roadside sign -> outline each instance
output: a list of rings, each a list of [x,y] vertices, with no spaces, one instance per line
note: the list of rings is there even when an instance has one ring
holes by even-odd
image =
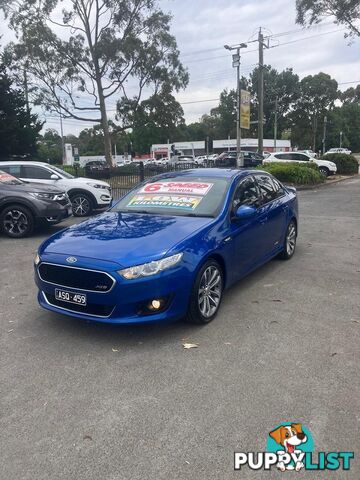
[[[250,101],[251,97],[250,92],[245,90],[241,90],[240,115],[240,127],[246,129],[250,129]]]

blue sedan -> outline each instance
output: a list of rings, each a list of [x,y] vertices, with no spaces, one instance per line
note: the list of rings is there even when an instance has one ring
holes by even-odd
[[[217,315],[225,289],[275,256],[290,260],[295,251],[298,227],[298,203],[295,189],[283,185],[266,172],[246,170],[200,169],[162,174],[136,187],[105,213],[59,232],[48,239],[41,245],[35,260],[35,279],[39,290],[38,299],[41,306],[51,311],[83,319],[122,324],[175,320],[183,318],[190,322],[202,324],[210,322]]]

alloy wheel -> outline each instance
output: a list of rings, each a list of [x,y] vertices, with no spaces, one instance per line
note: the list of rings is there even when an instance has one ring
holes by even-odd
[[[6,232],[7,233],[12,235],[19,236],[23,235],[27,230],[29,226],[28,218],[24,213],[16,209],[11,209],[13,210],[8,211],[5,216],[3,222],[3,227]]]
[[[203,273],[200,282],[198,292],[198,301],[199,309],[201,313],[205,318],[209,318],[213,316],[217,310],[220,304],[221,299],[222,287],[222,279],[220,271],[214,265],[210,265]]]
[[[79,216],[83,216],[87,215],[90,210],[90,204],[89,200],[85,197],[81,196],[77,196],[73,199],[72,203],[73,211],[75,215]]]
[[[295,223],[290,223],[289,227],[288,228],[286,239],[286,249],[288,256],[290,256],[294,253],[296,244],[296,228],[294,224]]]

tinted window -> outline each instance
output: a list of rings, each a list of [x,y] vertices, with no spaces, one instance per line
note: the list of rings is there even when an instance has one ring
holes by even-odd
[[[260,189],[261,196],[262,198],[260,202],[264,204],[276,198],[277,198],[277,193],[274,185],[271,178],[269,176],[265,175],[258,175],[257,177],[256,175],[257,182]]]
[[[291,154],[285,153],[287,154],[275,154],[274,157],[280,160],[292,160],[292,158]]]
[[[237,188],[233,199],[232,208],[232,213],[235,213],[238,207],[242,205],[251,205],[256,206],[259,201],[259,195],[257,187],[253,177],[248,177],[244,180],[242,180]]]
[[[21,168],[20,165],[6,165],[2,166],[1,164],[1,170],[12,175],[16,177],[20,177],[21,176],[20,173]]]
[[[292,153],[292,160],[297,161],[309,161],[309,160],[308,156],[300,153]]]
[[[51,172],[41,167],[36,166],[24,165],[23,164],[22,170],[23,168],[22,176],[23,178],[34,179],[51,179]]]

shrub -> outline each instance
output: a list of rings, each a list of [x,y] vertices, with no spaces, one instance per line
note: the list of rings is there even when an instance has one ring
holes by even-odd
[[[357,159],[352,155],[337,153],[325,155],[321,158],[335,163],[337,167],[337,174],[354,174],[358,173],[359,165]]]
[[[291,183],[297,185],[314,185],[322,183],[325,181],[325,177],[320,173],[317,165],[311,162],[307,163],[270,163],[259,166],[258,169],[267,171],[280,181],[286,183]]]

